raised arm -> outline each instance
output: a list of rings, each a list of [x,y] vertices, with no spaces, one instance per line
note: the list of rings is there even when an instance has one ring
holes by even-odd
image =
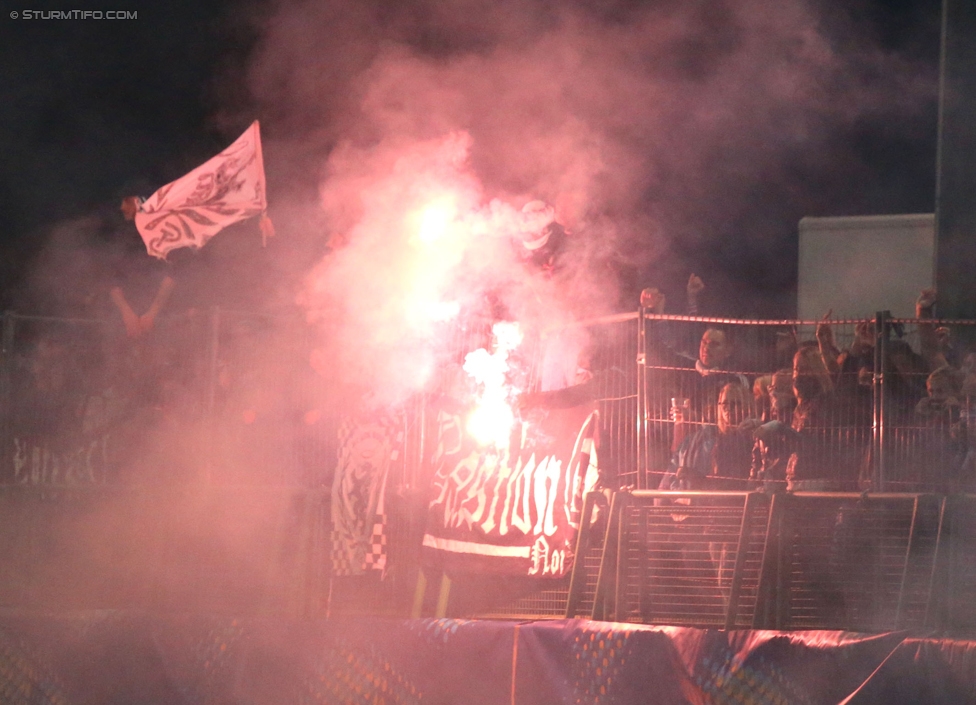
[[[919,320],[919,331],[921,352],[930,372],[947,365],[947,360],[939,349],[935,325],[931,322],[934,317],[934,309],[937,299],[936,289],[928,288],[921,291],[916,301],[916,316]]]
[[[836,379],[840,371],[840,360],[841,353],[836,344],[832,328],[828,321],[832,313],[832,309],[826,313],[817,327],[815,333],[823,363],[833,379]]]

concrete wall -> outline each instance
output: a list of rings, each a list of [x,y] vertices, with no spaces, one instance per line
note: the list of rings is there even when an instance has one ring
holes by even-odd
[[[890,310],[895,317],[914,318],[914,302],[922,288],[934,286],[935,250],[935,223],[933,214],[814,218],[804,217],[799,224],[799,249],[797,306],[799,318],[807,320],[817,319],[832,308],[834,319],[872,317],[878,310]]]

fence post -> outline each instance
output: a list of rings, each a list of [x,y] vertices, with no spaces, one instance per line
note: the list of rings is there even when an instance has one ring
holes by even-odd
[[[2,332],[0,332],[0,453],[2,457],[0,464],[0,483],[9,476],[12,481],[11,443],[12,395],[11,383],[14,358],[13,351],[15,328],[15,314],[9,310],[2,314]]]
[[[645,317],[646,309],[643,302],[639,305],[637,327],[637,355],[636,359],[637,371],[637,427],[636,432],[637,452],[636,456],[637,464],[637,489],[645,489],[647,485],[646,474],[648,470],[647,410],[646,387],[646,356]]]
[[[874,371],[872,382],[873,398],[873,432],[872,436],[873,482],[875,491],[884,492],[886,465],[886,435],[885,431],[887,412],[885,374],[885,363],[887,356],[890,311],[880,311],[876,313],[875,322]]]

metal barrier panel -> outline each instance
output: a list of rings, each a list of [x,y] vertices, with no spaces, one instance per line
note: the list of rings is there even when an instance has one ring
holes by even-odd
[[[299,320],[217,310],[158,319],[150,333],[131,340],[116,322],[5,315],[3,367],[0,390],[4,394],[2,483],[37,485],[123,484],[146,482],[212,482],[310,486],[326,484],[334,463],[336,417],[324,404],[323,383],[309,366],[304,327]]]
[[[723,420],[731,433],[721,432],[726,448],[703,474],[724,482],[700,486],[693,489],[745,489],[747,479],[784,483],[789,475],[799,482],[828,483],[833,489],[856,489],[871,483],[871,450],[875,432],[872,412],[874,378],[865,361],[869,356],[863,341],[871,321],[833,321],[816,336],[817,322],[789,321],[751,321],[655,315],[642,313],[640,408],[642,486],[655,489],[671,469],[672,460],[684,443]],[[751,428],[735,428],[741,424],[754,426],[778,420],[787,428],[782,441],[756,446]],[[720,402],[720,395],[729,383],[746,388],[746,393],[729,402]],[[722,416],[722,406],[737,406],[737,415]],[[794,375],[794,360],[799,360],[798,374]]]
[[[1,475],[4,484],[37,485],[75,485],[100,484],[114,480],[125,457],[123,435],[114,429],[125,417],[120,399],[114,394],[102,394],[112,381],[121,377],[120,372],[108,366],[115,359],[107,343],[109,339],[102,322],[8,315],[5,319],[9,341],[5,357],[9,416],[5,425],[7,435]]]
[[[610,504],[604,492],[592,492],[587,494],[581,516],[581,526],[578,536],[575,559],[565,609],[565,616],[571,618],[591,616],[596,606],[597,584],[606,545],[607,529],[609,525]]]
[[[564,357],[568,349],[569,356],[579,358],[580,369],[586,377],[592,379],[596,387],[595,394],[601,421],[600,429],[599,462],[604,485],[612,487],[636,485],[638,480],[637,391],[638,371],[635,364],[638,348],[637,334],[638,322],[633,313],[581,322],[563,327],[547,336],[538,365],[540,381],[545,383],[548,365],[556,356],[554,350]]]
[[[886,319],[883,340],[883,397],[881,401],[884,426],[883,468],[886,490],[907,491],[969,492],[976,489],[976,462],[970,452],[971,440],[976,438],[976,415],[972,396],[976,388],[975,369],[951,343],[952,330],[973,325],[974,321],[944,321],[924,319]]]
[[[801,493],[778,496],[773,523],[779,539],[776,587],[777,612],[773,628],[790,629],[841,629],[871,631],[925,627],[930,606],[941,530],[941,496],[904,494],[860,495],[849,493]]]
[[[755,618],[768,521],[769,497],[760,493],[719,493],[637,491],[615,493],[593,617],[623,621],[726,628],[751,627]]]

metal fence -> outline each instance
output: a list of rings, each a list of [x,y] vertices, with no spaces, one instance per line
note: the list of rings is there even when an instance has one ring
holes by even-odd
[[[107,321],[34,317],[8,313],[3,316],[0,364],[0,484],[47,486],[198,482],[314,487],[327,483],[334,452],[334,416],[321,408],[323,400],[314,394],[321,385],[309,365],[305,326],[298,320],[215,309],[208,313],[160,319],[151,333],[133,341]]]
[[[969,437],[976,439],[976,377],[971,362],[943,342],[946,328],[972,325],[974,321],[943,321],[892,319],[882,312],[870,320],[830,321],[821,344],[816,334],[820,321],[753,321],[644,314],[640,318],[638,380],[638,466],[636,487],[655,489],[667,473],[682,440],[717,421],[720,389],[728,382],[739,382],[750,389],[748,414],[763,424],[777,420],[797,431],[780,444],[767,443],[761,458],[751,436],[740,442],[753,450],[731,448],[729,455],[739,453],[713,473],[725,489],[746,489],[750,481],[785,481],[794,470],[798,489],[953,492],[970,490],[976,483],[976,455],[970,453]],[[721,336],[729,355],[716,373],[703,368],[699,358],[702,338]],[[810,401],[798,404],[797,389]]]
[[[651,315],[643,311],[566,326],[525,344],[520,383],[528,390],[550,386],[568,357],[596,379],[601,420],[599,457],[606,487],[639,489],[617,494],[614,507],[592,495],[572,577],[558,584],[514,583],[503,593],[457,582],[449,612],[464,615],[545,616],[580,615],[725,627],[743,626],[880,628],[959,624],[975,627],[976,529],[973,495],[952,494],[973,489],[974,466],[968,438],[976,437],[976,413],[971,412],[966,361],[939,342],[952,373],[933,381],[933,341],[939,327],[973,323],[877,318],[830,322],[838,366],[815,379],[825,394],[819,419],[803,428],[804,444],[763,450],[750,433],[740,438],[742,465],[709,477],[712,495],[655,493],[683,440],[718,422],[720,385],[696,368],[701,339],[708,329],[721,330],[731,347],[725,378],[746,378],[753,418],[792,427],[795,350],[819,350],[816,321],[752,321]],[[3,315],[0,369],[0,468],[7,525],[0,550],[14,577],[0,585],[0,602],[7,605],[88,605],[151,604],[176,609],[198,594],[200,608],[229,610],[245,605],[272,612],[406,611],[416,579],[426,474],[426,396],[420,394],[405,403],[402,460],[391,482],[389,575],[336,580],[330,577],[328,489],[335,464],[337,413],[326,405],[308,361],[304,325],[253,314],[216,310],[160,321],[152,338],[132,342],[104,322]],[[826,470],[820,478],[858,493],[778,494],[789,458],[799,450]],[[490,340],[488,323],[457,327],[449,356],[453,365]],[[130,542],[106,540],[115,527],[131,530]],[[152,560],[129,560],[147,546]],[[69,597],[68,585],[88,585]],[[879,489],[912,493],[880,496]],[[179,494],[185,486],[210,489]]]
[[[597,584],[589,616],[598,619],[722,628],[841,629],[868,631],[944,628],[973,629],[972,528],[968,498],[948,502],[944,496],[908,494],[667,492],[638,490],[615,493],[606,531]],[[586,585],[584,579],[570,591],[569,617],[582,613],[573,596]]]
[[[325,485],[334,459],[336,415],[323,408],[321,382],[307,364],[308,345],[304,324],[260,315],[214,309],[208,313],[161,320],[149,340],[131,341],[103,321],[4,315],[0,367],[0,482],[15,484],[94,484],[139,481],[155,474],[176,480],[206,477],[213,482],[314,486]],[[743,381],[752,391],[750,415],[763,422],[778,418],[794,426],[793,355],[798,348],[817,353],[816,321],[755,321],[655,315],[644,311],[563,326],[525,344],[520,352],[520,386],[533,390],[553,384],[553,368],[566,367],[566,355],[586,357],[583,366],[598,379],[601,420],[601,464],[607,485],[657,489],[682,439],[716,420],[719,389],[725,380]],[[806,433],[801,454],[839,489],[953,492],[974,489],[976,454],[970,453],[968,437],[976,435],[976,406],[969,404],[976,382],[972,361],[945,353],[952,366],[929,380],[934,364],[929,354],[940,329],[971,325],[972,321],[897,320],[880,314],[873,320],[830,321],[830,343],[840,360],[817,381],[829,387]],[[408,433],[405,437],[406,486],[422,484],[425,401],[422,394],[408,402]],[[720,330],[732,351],[719,374],[703,375],[696,367],[703,333]],[[449,359],[460,366],[469,351],[490,344],[490,324],[456,325]],[[793,450],[780,458],[745,458],[727,479],[741,482],[723,489],[740,489],[758,471],[779,480]]]
[[[769,511],[769,496],[757,493],[686,493],[637,491],[614,494],[594,602],[593,616],[600,619],[717,627],[721,628],[748,627],[755,622]]]

